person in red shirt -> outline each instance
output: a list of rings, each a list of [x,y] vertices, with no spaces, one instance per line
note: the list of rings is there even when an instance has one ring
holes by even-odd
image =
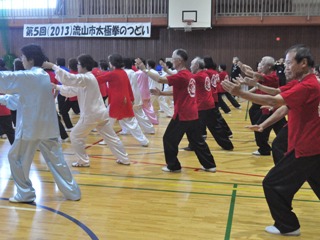
[[[243,63],[239,62],[238,63],[243,72],[250,77],[256,77],[259,84],[264,86],[269,87],[276,89],[279,87],[279,78],[274,70],[274,66],[275,62],[274,58],[269,56],[264,56],[261,60],[258,65],[258,72],[248,71],[246,67]],[[258,149],[251,154],[256,155],[262,155],[267,156],[271,154],[271,147],[268,142],[271,130],[273,129],[276,135],[277,135],[286,123],[286,119],[282,118],[281,120],[275,123],[267,128],[262,132],[254,132],[255,139]],[[271,116],[273,112],[266,108],[262,109],[260,104],[253,103],[249,110],[250,120],[252,125],[257,124],[264,122],[267,118]],[[268,94],[256,88],[252,88],[250,91],[254,92],[257,94]]]
[[[192,60],[190,69],[193,74],[196,81],[196,91],[198,108],[199,116],[200,129],[204,129],[207,127],[217,142],[223,149],[227,150],[231,150],[234,148],[232,143],[230,140],[226,131],[216,131],[216,125],[220,124],[217,120],[215,110],[215,104],[211,89],[211,81],[208,74],[205,70],[205,64],[203,58],[197,57]],[[189,148],[193,149],[192,145],[189,142]]]
[[[69,137],[63,124],[62,123],[60,115],[59,115],[57,111],[58,124],[59,126],[59,131],[62,142],[66,142],[70,141]],[[58,80],[56,80],[54,71],[51,69],[44,69],[48,74],[50,78],[51,83],[54,84],[60,84]],[[56,98],[58,94],[58,91],[52,90],[53,97]]]
[[[219,68],[219,79],[216,86],[218,94],[218,103],[222,110],[227,114],[231,112],[230,108],[228,106],[224,101],[222,97],[224,94],[226,97],[235,108],[240,109],[241,107],[240,105],[234,97],[223,89],[221,86],[221,82],[224,81],[229,81],[230,79],[228,74],[226,70],[226,65],[224,64],[220,64],[218,70]]]
[[[168,70],[167,72],[169,75],[162,77],[147,70],[145,66],[140,59],[135,59],[140,69],[146,73],[155,81],[162,83],[166,83],[173,87],[173,92],[171,93],[162,92],[158,89],[152,92],[158,95],[163,94],[173,94],[174,102],[174,114],[163,136],[164,152],[167,166],[163,167],[162,170],[166,172],[181,172],[181,165],[177,157],[178,153],[178,147],[184,134],[186,133],[189,141],[193,147],[198,159],[201,164],[203,171],[216,172],[216,164],[208,146],[199,130],[199,121],[197,100],[196,93],[196,82],[191,72],[185,68],[188,57],[187,52],[183,49],[176,49],[172,55],[173,66],[178,72],[172,76]]]
[[[212,94],[215,104],[215,109],[214,107],[215,115],[216,120],[217,118],[217,123],[215,126],[215,132],[219,133],[222,132],[226,131],[229,138],[233,138],[233,134],[230,128],[225,120],[222,115],[219,109],[218,94],[216,89],[217,85],[217,83],[219,80],[219,74],[217,70],[217,65],[210,56],[205,56],[204,59],[206,71],[210,78],[211,82],[211,86]]]
[[[132,90],[128,76],[126,72],[122,69],[123,65],[123,60],[121,55],[117,54],[113,54],[108,57],[110,68],[113,71],[107,72],[103,72],[95,76],[100,84],[108,82],[109,88],[109,92],[108,101],[109,105],[108,107],[111,125],[113,126],[117,119],[121,124],[121,125],[126,127],[133,137],[136,138],[143,147],[148,147],[149,141],[143,133],[134,115],[133,108],[133,104],[134,98]]]
[[[309,182],[312,189],[320,200],[320,150],[319,146],[320,138],[320,119],[318,110],[320,99],[320,85],[313,71],[314,61],[309,48],[304,45],[301,44],[290,47],[286,52],[285,65],[285,72],[287,80],[295,79],[300,81],[291,88],[274,96],[257,94],[241,91],[239,82],[234,83],[226,82],[222,84],[225,89],[232,94],[236,95],[261,105],[266,105],[274,107],[279,107],[286,104],[288,108],[288,151],[285,156],[269,172],[263,181],[263,187],[266,199],[272,216],[274,220],[274,225],[266,227],[265,231],[272,234],[283,235],[296,236],[300,235],[300,226],[299,221],[296,215],[292,210],[292,201],[294,196],[306,181]]]

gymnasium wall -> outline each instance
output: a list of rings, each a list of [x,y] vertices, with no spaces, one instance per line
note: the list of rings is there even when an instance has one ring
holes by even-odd
[[[157,60],[162,57],[170,57],[173,50],[177,48],[183,48],[187,50],[191,61],[193,57],[198,56],[211,55],[218,64],[223,63],[227,64],[227,68],[230,69],[232,57],[237,55],[243,62],[254,66],[260,60],[262,56],[269,55],[277,59],[283,56],[286,49],[294,44],[303,43],[311,47],[316,63],[320,63],[320,28],[317,26],[307,26],[291,27],[277,26],[273,27],[269,26],[265,27],[249,26],[251,27],[214,27],[205,31],[203,30],[195,30],[191,32],[186,32],[179,30],[174,30],[163,27],[152,27],[152,37],[149,39],[121,39],[99,38],[55,38],[51,39],[45,38],[23,38],[22,28],[18,27],[11,27],[9,33],[9,39],[11,43],[11,52],[19,56],[21,47],[27,44],[34,43],[41,45],[44,49],[50,60],[53,61],[58,57],[64,57],[67,59],[71,57],[75,57],[82,53],[86,53],[90,54],[97,60],[106,59],[109,54],[114,53],[119,53],[127,57],[136,57],[151,58]],[[0,46],[0,57],[5,54],[4,49]],[[279,37],[280,41],[275,40]]]

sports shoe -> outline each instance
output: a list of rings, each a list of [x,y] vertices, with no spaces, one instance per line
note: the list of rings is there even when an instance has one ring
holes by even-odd
[[[171,170],[167,168],[169,167],[166,166],[164,167],[162,167],[162,171],[167,172],[180,173],[181,171],[181,169],[177,170]]]
[[[183,150],[188,151],[194,151],[194,149],[193,148],[188,146],[188,147],[183,148]]]
[[[255,151],[251,154],[258,156],[270,156],[271,155],[270,151],[269,153],[262,153],[257,150],[258,151]]]
[[[122,135],[128,135],[128,132],[120,131],[119,134]]]
[[[258,150],[253,152],[252,151],[252,155],[260,156],[261,154]]]
[[[0,137],[2,139],[7,139],[7,135],[6,134],[2,134]]]
[[[207,169],[202,166],[202,168],[201,169],[207,172],[210,172],[215,173],[216,171],[216,167],[212,168],[207,168]]]
[[[119,159],[118,160],[117,158],[116,163],[124,165],[130,165],[130,162],[124,162]]]
[[[97,144],[102,145],[107,145],[107,143],[103,140],[104,141],[101,141]]]
[[[64,139],[62,139],[62,142],[66,143],[64,142],[70,142],[70,138],[68,137]]]
[[[34,201],[35,200],[27,201],[22,201],[18,200],[14,197],[10,197],[9,200],[9,202],[16,203],[33,203]]]
[[[148,147],[150,142],[147,140],[147,143],[140,145],[143,147]]]
[[[72,162],[72,167],[90,167],[90,163],[84,163],[74,162],[73,164]]]
[[[300,228],[294,231],[286,233],[282,233],[274,226],[267,226],[265,229],[265,231],[271,234],[279,235],[288,236],[300,236],[301,232],[300,234]]]

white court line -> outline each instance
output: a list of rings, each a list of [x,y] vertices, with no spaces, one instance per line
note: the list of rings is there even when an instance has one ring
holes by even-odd
[[[0,208],[7,209],[17,210],[30,211],[42,211],[42,209],[36,208],[35,209],[29,208],[14,207],[8,206],[1,206],[0,204]]]

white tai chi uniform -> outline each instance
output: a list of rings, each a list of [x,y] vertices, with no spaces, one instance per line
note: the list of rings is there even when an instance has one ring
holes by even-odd
[[[98,83],[91,71],[84,74],[71,74],[57,66],[52,67],[55,71],[57,80],[63,84],[62,86],[58,85],[57,87],[62,95],[68,97],[77,96],[80,110],[80,117],[77,123],[73,128],[70,135],[71,143],[79,160],[78,164],[89,164],[90,160],[85,150],[85,142],[87,137],[94,128],[97,130],[109,147],[114,156],[123,163],[128,164],[129,162],[128,156],[121,141],[115,132],[109,119],[107,110],[105,106],[100,92]]]
[[[138,123],[144,132],[150,134],[154,134],[155,132],[154,126],[146,115],[142,108],[142,101],[140,91],[137,80],[137,76],[133,70],[131,69],[124,69],[128,76],[132,89],[132,90],[134,97],[133,110]],[[127,134],[128,130],[119,122],[122,128],[121,134]]]
[[[53,176],[58,187],[67,199],[72,200],[79,200],[81,197],[81,192],[68,167],[65,161],[59,137],[58,119],[57,119],[55,103],[52,94],[52,88],[49,75],[42,69],[38,67],[33,67],[29,70],[12,72],[6,71],[0,71],[0,92],[4,93],[15,94],[18,96],[17,121],[15,136],[15,140],[10,150],[8,155],[11,171],[17,190],[14,200],[21,202],[33,202],[36,198],[35,190],[29,177],[29,172],[35,152],[38,146]]]

